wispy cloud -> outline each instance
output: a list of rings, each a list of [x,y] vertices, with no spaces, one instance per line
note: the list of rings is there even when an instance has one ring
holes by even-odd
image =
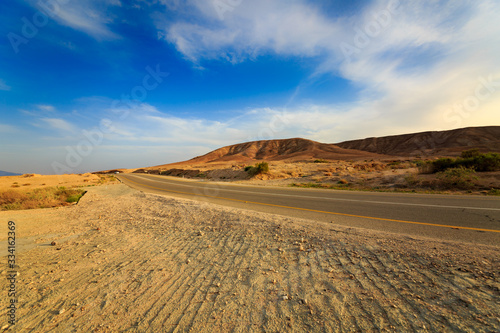
[[[54,106],[45,104],[36,104],[38,105],[34,105],[34,107],[28,110],[21,109],[20,112],[31,117],[49,117],[49,116],[53,117],[54,113],[56,112],[56,108]]]
[[[11,87],[6,84],[4,80],[0,79],[0,90],[6,91],[10,91],[11,89]]]
[[[212,1],[191,1],[191,5],[206,19],[198,21],[207,23],[192,23],[188,20],[173,23],[165,21],[158,26],[164,30],[165,39],[174,44],[179,52],[183,54],[190,60],[197,63],[204,59],[223,59],[236,63],[270,52],[283,55],[316,56],[326,49],[330,50],[335,47],[337,41],[342,35],[344,19],[331,21],[322,16],[317,8],[308,5],[303,1],[296,1],[292,3],[282,0],[272,1],[257,0],[250,2],[244,2],[227,15],[224,20],[220,21]]]
[[[29,0],[33,7],[48,15],[60,24],[85,33],[97,39],[115,39],[120,37],[108,27],[113,21],[113,16],[108,9],[114,6],[121,6],[120,0],[108,0],[102,1],[92,0],[70,1],[55,1],[50,4],[48,2]]]
[[[40,104],[35,106],[37,107],[37,108],[43,111],[49,112],[53,112],[55,111],[55,107],[51,105]]]
[[[500,105],[500,89],[493,93],[474,110],[474,114],[449,116],[449,109],[474,94],[479,79],[490,75],[500,79],[500,26],[496,23],[500,14],[500,5],[494,1],[438,1],[431,3],[375,0],[354,16],[327,17],[316,7],[305,1],[296,1],[291,4],[283,0],[243,2],[221,20],[217,18],[213,6],[201,0],[191,2],[205,19],[192,24],[188,19],[165,24],[165,39],[174,44],[179,52],[199,67],[206,60],[219,60],[237,63],[267,54],[310,58],[315,67],[311,77],[323,74],[340,76],[352,82],[359,90],[360,99],[339,109],[326,106],[316,106],[323,110],[330,110],[325,116],[335,113],[347,123],[355,119],[344,119],[349,114],[366,127],[369,134],[420,129],[444,129],[473,125],[489,118],[489,123],[500,123],[500,114],[497,110]],[[347,54],[341,45],[353,47]],[[357,125],[351,130],[356,133]]]
[[[73,133],[77,132],[77,128],[73,125],[65,120],[57,118],[42,118],[41,121],[45,123],[49,128],[49,129],[53,129],[67,132],[71,132]]]

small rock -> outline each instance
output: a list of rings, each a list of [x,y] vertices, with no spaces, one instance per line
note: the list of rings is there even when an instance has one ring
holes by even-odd
[[[57,243],[54,241],[52,241],[51,244],[53,246],[55,246]]]
[[[186,260],[186,264],[188,264],[192,261],[189,259],[188,259]]]
[[[58,313],[59,315],[64,313],[65,311],[65,309],[63,308],[59,310]]]
[[[282,300],[287,300],[290,298],[286,295],[284,295],[283,297],[282,295]]]

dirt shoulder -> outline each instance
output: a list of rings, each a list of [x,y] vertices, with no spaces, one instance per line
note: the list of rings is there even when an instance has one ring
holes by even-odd
[[[17,325],[10,329],[42,332],[95,331],[109,332],[178,331],[208,332],[245,331],[315,332],[332,331],[470,331],[487,332],[500,330],[499,290],[500,248],[465,244],[439,242],[376,232],[217,206],[206,203],[140,193],[121,184],[90,188],[78,205],[52,209],[0,212],[4,232],[0,236],[6,254],[7,221],[14,220],[17,226],[18,264],[17,290],[18,296]],[[2,275],[6,275],[7,259],[4,254],[1,264]],[[7,279],[1,278],[0,288],[7,291]],[[5,303],[1,314],[4,319],[7,312]]]

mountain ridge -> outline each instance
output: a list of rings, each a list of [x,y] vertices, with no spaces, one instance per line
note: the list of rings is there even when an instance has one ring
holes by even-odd
[[[0,177],[5,176],[19,176],[23,174],[9,172],[0,170]]]
[[[472,127],[443,131],[430,131],[380,137],[373,137],[362,139],[346,141],[336,144],[340,147],[347,149],[355,149],[375,153],[402,157],[429,156],[455,156],[460,154],[463,150],[472,149],[478,149],[483,152],[500,152],[500,126],[484,126],[482,127]]]
[[[500,126],[486,126],[484,127],[473,127],[444,131],[431,131],[381,137],[375,137],[346,141],[335,144],[322,143],[307,139],[300,138],[265,140],[246,142],[222,147],[186,161],[161,165],[152,168],[162,168],[174,166],[210,164],[219,163],[250,163],[260,161],[287,161],[291,162],[310,161],[314,159],[337,160],[361,160],[427,157],[446,156],[457,156],[464,150],[476,148],[483,152],[500,152]]]

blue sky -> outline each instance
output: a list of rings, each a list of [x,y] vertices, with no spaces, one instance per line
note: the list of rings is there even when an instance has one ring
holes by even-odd
[[[254,140],[299,137],[330,143],[359,138],[473,126],[500,125],[500,4],[496,1],[411,1],[201,0],[79,0],[27,0],[0,3],[0,114],[0,170],[48,174],[150,166],[188,159],[225,145]]]

